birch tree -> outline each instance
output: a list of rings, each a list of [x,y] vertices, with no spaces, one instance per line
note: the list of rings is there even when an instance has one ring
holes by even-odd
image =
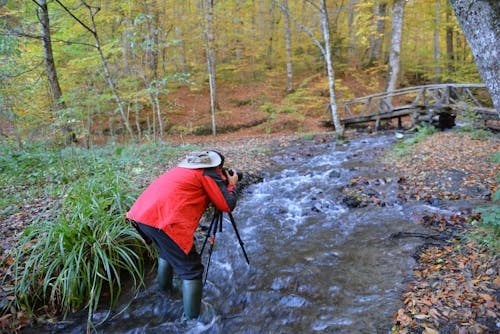
[[[98,53],[104,71],[104,75],[108,85],[110,88],[114,97],[118,109],[125,127],[129,134],[131,139],[135,140],[135,136],[132,130],[125,108],[125,104],[119,93],[119,92],[113,79],[106,59],[103,53],[101,44],[95,21],[95,16],[100,12],[100,7],[93,6],[82,0],[81,3],[88,11],[91,22],[91,27],[84,23],[59,0],[55,0],[62,8],[86,30],[91,33],[95,42],[95,47]]]
[[[283,0],[282,2],[284,19],[285,35],[286,59],[287,84],[287,92],[293,92],[293,80],[292,61],[291,56],[292,58],[291,49],[291,33],[290,20],[288,8],[288,0]]]
[[[446,65],[447,72],[447,76],[449,77],[454,67],[454,57],[453,36],[454,32],[453,31],[453,25],[451,21],[452,14],[452,10],[450,6],[446,5],[446,49],[447,67]]]
[[[187,57],[185,37],[185,33],[184,29],[180,24],[176,24],[174,29],[176,33],[176,37],[179,41],[178,46],[178,51],[180,54],[181,70],[184,75],[188,74],[187,73]],[[176,1],[173,4],[174,19],[175,18],[177,22],[184,22],[188,21],[186,15],[186,1],[182,1],[180,9]]]
[[[349,38],[348,49],[348,58],[351,59],[354,57],[355,43],[356,36],[355,35],[354,19],[355,17],[355,9],[357,2],[357,0],[349,0],[348,5],[348,34]]]
[[[500,20],[500,3],[496,0],[471,1],[469,0],[450,0],[454,11],[460,25],[464,33],[471,50],[481,76],[487,86],[497,112],[500,112],[500,82],[499,78],[500,68],[500,62],[499,58],[500,52],[500,27],[498,23]]]
[[[381,63],[382,46],[384,37],[385,29],[385,18],[387,7],[387,0],[377,0],[374,7],[375,21],[375,33],[371,36],[370,41],[370,52],[369,65],[373,65],[377,61]]]
[[[387,84],[386,91],[389,92],[396,90],[397,81],[399,73],[399,68],[401,48],[402,36],[402,32],[404,12],[405,0],[394,0],[393,9],[392,29],[391,46],[389,61],[387,80]]]
[[[205,45],[207,65],[207,69],[209,78],[210,96],[210,107],[212,126],[212,135],[216,136],[216,121],[215,114],[218,107],[216,88],[216,65],[214,39],[214,24],[213,13],[214,9],[212,0],[200,0],[200,4],[204,37],[205,41]]]
[[[441,54],[439,42],[439,34],[441,23],[441,0],[437,0],[436,3],[435,25],[434,30],[434,51],[435,73],[435,83],[439,83],[441,79],[441,67],[440,62]]]
[[[314,7],[320,17],[321,40],[317,38],[311,29],[303,25],[292,15],[289,12],[281,2],[281,9],[288,12],[289,17],[292,19],[299,29],[307,34],[321,51],[327,68],[330,101],[329,106],[331,112],[332,120],[334,124],[336,132],[342,138],[344,134],[344,128],[338,115],[337,107],[335,97],[335,81],[331,51],[329,20],[327,8],[326,4],[326,0],[320,0],[319,3],[312,0],[308,0],[307,3]]]
[[[268,69],[272,69],[272,65],[273,45],[274,30],[275,22],[275,1],[272,1],[271,4],[269,14],[270,12],[269,31],[268,38],[268,42],[266,56],[266,66]]]

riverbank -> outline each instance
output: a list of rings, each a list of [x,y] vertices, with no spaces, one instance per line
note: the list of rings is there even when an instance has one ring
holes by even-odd
[[[498,201],[491,201],[498,187],[496,179],[500,172],[499,163],[493,160],[493,155],[500,150],[500,141],[496,138],[475,138],[468,133],[442,132],[428,137],[415,144],[401,157],[387,159],[399,179],[401,197],[406,201],[418,200],[426,201],[433,206],[446,209],[446,213],[429,212],[414,218],[416,223],[426,226],[430,232],[423,247],[415,256],[417,264],[402,296],[403,306],[395,315],[393,333],[424,333],[429,334],[464,333],[498,333],[500,308],[498,302],[500,283],[500,264],[498,260],[498,219],[495,228],[485,229],[481,227],[481,221],[492,220],[491,215],[499,215]],[[491,211],[483,212],[483,217],[475,210],[460,210],[461,201],[477,202],[479,207],[489,207]]]

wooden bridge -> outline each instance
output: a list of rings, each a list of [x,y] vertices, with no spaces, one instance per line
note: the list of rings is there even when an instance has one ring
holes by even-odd
[[[459,114],[467,115],[484,126],[498,127],[498,124],[488,124],[490,120],[496,121],[500,120],[500,113],[491,107],[492,103],[485,85],[479,84],[437,84],[405,88],[390,92],[381,93],[354,99],[341,101],[339,111],[339,116],[344,126],[348,126],[361,123],[375,122],[375,130],[379,128],[381,120],[398,118],[398,126],[402,127],[401,117],[411,116],[412,126],[422,122],[435,125],[452,123],[452,125],[442,127],[450,127],[454,125],[455,117]]]

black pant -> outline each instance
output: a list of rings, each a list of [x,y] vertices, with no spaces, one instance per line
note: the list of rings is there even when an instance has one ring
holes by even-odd
[[[144,224],[138,223],[138,226],[144,234],[153,240],[158,249],[159,257],[168,262],[173,268],[178,277],[187,280],[201,279],[204,271],[204,267],[201,263],[201,257],[197,252],[194,244],[189,253],[185,254],[183,250],[162,230]]]

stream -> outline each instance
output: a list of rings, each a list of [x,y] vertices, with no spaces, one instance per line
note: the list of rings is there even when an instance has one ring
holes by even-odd
[[[373,160],[373,151],[394,145],[394,135],[363,137],[346,143],[327,142],[315,144],[311,141],[283,149],[272,156],[274,168],[267,171],[263,182],[249,186],[243,193],[233,214],[251,264],[246,263],[239,243],[227,215],[223,223],[223,231],[217,234],[203,297],[203,316],[198,320],[185,321],[182,317],[182,301],[180,291],[171,296],[158,293],[154,280],[154,273],[148,276],[147,287],[136,296],[130,296],[130,306],[97,327],[98,333],[390,333],[393,314],[401,307],[400,294],[414,264],[412,256],[422,241],[416,238],[394,239],[391,234],[401,231],[422,233],[422,227],[412,223],[412,214],[419,211],[436,209],[424,203],[399,203],[397,199],[397,182]],[[343,200],[342,187],[350,184],[352,179],[360,176],[378,180],[374,191],[388,204],[381,206],[348,207]],[[85,332],[85,320],[79,323],[73,321],[54,332],[75,333]],[[208,256],[206,249],[203,255],[205,267]],[[95,321],[100,320],[97,312]]]

